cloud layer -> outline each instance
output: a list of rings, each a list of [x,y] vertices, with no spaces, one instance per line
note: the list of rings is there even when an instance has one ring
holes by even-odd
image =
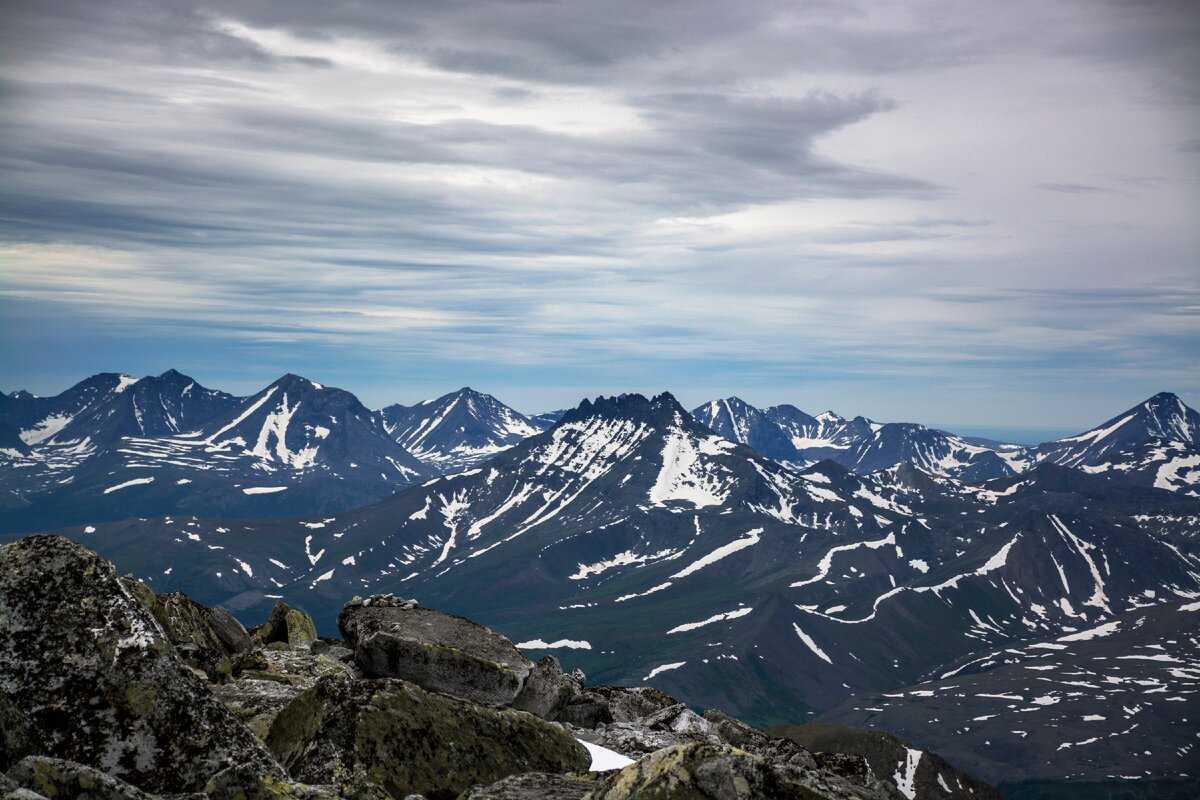
[[[568,404],[587,392],[670,388],[697,402],[715,393],[930,421],[1071,424],[1161,388],[1200,392],[1198,124],[1198,14],[1186,3],[851,3],[315,2],[113,2],[9,3],[0,43],[0,332],[13,346],[1,353],[5,387],[52,391],[84,370],[189,368],[211,382],[247,390],[288,368],[349,386],[377,404],[473,383],[529,409]]]

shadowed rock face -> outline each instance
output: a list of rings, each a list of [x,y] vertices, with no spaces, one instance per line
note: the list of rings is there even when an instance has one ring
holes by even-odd
[[[33,536],[0,548],[0,689],[23,714],[28,733],[27,742],[42,754],[64,758],[100,769],[149,791],[183,792],[201,789],[210,775],[231,764],[248,764],[263,773],[280,773],[269,752],[210,692],[204,681],[176,660],[173,647],[161,625],[118,576],[111,564],[79,545],[57,536]]]
[[[475,785],[489,783],[514,774],[539,771],[560,773],[587,769],[591,758],[584,747],[559,727],[517,710],[488,708],[428,692],[408,682],[392,679],[351,681],[330,676],[299,695],[274,719],[267,737],[268,745],[295,780],[311,783],[332,783],[353,774],[381,786],[395,798],[418,792],[433,800],[453,797]]]

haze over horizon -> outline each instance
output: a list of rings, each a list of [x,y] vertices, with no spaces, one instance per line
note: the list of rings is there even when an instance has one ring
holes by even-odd
[[[469,384],[529,413],[575,404],[584,396],[670,389],[688,408],[715,396],[958,428],[1083,430],[1163,389],[1200,398],[1200,47],[1200,13],[1191,2],[920,3],[711,3],[687,15],[676,5],[557,3],[272,3],[117,0],[113,2],[8,3],[0,42],[0,384],[50,395],[99,370],[152,375],[174,367],[213,387],[247,394],[287,371],[351,390],[369,406],[421,400]]]

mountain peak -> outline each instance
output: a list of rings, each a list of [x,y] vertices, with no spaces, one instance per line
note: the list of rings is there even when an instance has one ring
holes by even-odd
[[[638,393],[628,393],[612,396],[598,396],[595,400],[585,399],[576,407],[563,416],[560,424],[596,416],[610,418],[633,418],[663,420],[677,412],[684,417],[688,417],[687,413],[672,394],[665,391],[650,398]]]

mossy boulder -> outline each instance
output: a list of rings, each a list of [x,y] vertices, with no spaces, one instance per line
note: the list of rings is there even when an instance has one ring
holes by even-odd
[[[206,682],[180,662],[160,622],[109,562],[64,537],[38,535],[0,547],[0,692],[22,713],[25,736],[39,754],[67,759],[102,771],[150,792],[186,792],[201,789],[210,775],[232,764],[246,764],[265,774],[283,774],[265,746],[212,695]]]
[[[308,649],[318,639],[314,620],[304,611],[290,607],[280,599],[273,607],[266,622],[252,630],[252,638],[257,645],[264,646],[281,643],[291,648]]]
[[[316,784],[375,783],[396,798],[417,792],[433,800],[448,799],[473,786],[492,783],[510,775],[536,771],[560,773],[587,769],[591,762],[587,750],[559,727],[524,712],[486,707],[426,691],[409,682],[395,679],[355,680],[327,676],[298,696],[274,718],[266,742],[294,780]]]
[[[30,756],[21,761],[9,771],[8,777],[19,786],[48,798],[60,800],[151,800],[152,796],[127,783],[88,766],[60,759],[40,756]]]
[[[484,626],[462,617],[411,605],[374,604],[373,598],[348,604],[339,615],[338,624],[344,638],[355,650],[355,662],[366,676],[402,678],[431,691],[442,692],[477,703],[492,705],[511,705],[522,691],[534,665],[508,639]]]

